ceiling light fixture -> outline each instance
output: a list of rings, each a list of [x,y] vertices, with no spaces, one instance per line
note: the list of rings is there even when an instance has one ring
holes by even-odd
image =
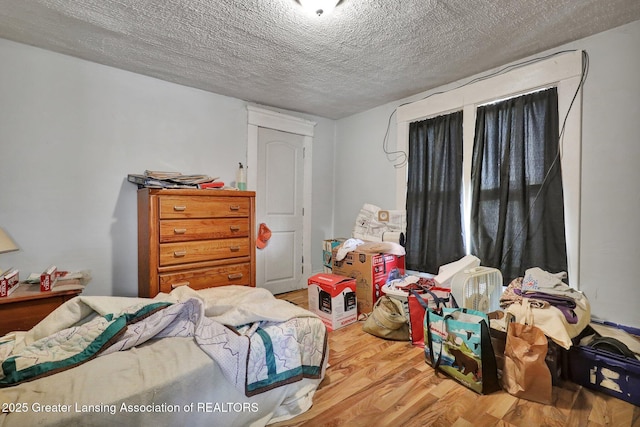
[[[319,16],[330,13],[335,7],[340,0],[299,0],[299,2],[303,8],[309,12]]]

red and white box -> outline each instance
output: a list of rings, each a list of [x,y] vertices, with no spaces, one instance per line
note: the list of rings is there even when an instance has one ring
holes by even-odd
[[[329,331],[335,330],[356,322],[357,316],[356,280],[348,277],[327,273],[320,273],[313,276],[308,279],[308,292],[309,310],[318,315]]]
[[[53,265],[43,272],[40,277],[40,291],[43,292],[51,291],[52,288],[57,277],[57,266]]]
[[[369,252],[361,251],[359,247],[355,251],[348,252],[343,260],[337,261],[337,248],[333,248],[332,272],[339,275],[355,278],[357,285],[357,294],[358,314],[368,313],[372,312],[374,304],[384,293],[382,288],[389,280],[393,276],[401,277],[405,271],[405,257],[386,253]]]
[[[0,275],[0,297],[5,297],[9,296],[12,292],[16,290],[19,285],[19,271],[14,268],[10,268],[4,273]]]

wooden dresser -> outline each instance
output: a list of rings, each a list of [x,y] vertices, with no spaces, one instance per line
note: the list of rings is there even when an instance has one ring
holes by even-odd
[[[160,292],[168,293],[177,286],[188,286],[195,289],[229,285],[255,286],[255,193],[250,191],[177,189],[157,189],[143,188],[138,190],[138,296],[143,297],[153,297]]]

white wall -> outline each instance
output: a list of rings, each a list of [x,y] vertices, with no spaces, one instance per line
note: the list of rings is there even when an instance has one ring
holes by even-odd
[[[174,84],[0,39],[0,210],[0,226],[6,229],[22,249],[18,252],[0,255],[0,268],[18,267],[23,278],[30,272],[40,272],[51,264],[70,270],[89,269],[94,279],[84,293],[92,295],[137,295],[137,247],[136,186],[125,181],[128,173],[142,173],[145,169],[168,170],[209,174],[229,183],[234,180],[237,164],[246,160],[247,138],[246,102]],[[314,187],[312,244],[315,269],[321,270],[321,239],[331,237],[332,192],[316,183]],[[314,179],[321,180],[332,175],[335,121],[309,116],[305,117],[317,122],[314,146]]]
[[[395,209],[395,185],[396,173],[394,167],[395,162],[390,161],[384,153],[383,146],[390,115],[395,111],[395,105],[385,105],[338,121],[336,132],[335,191],[335,237],[350,237],[358,214],[364,203],[370,203],[385,209]],[[389,131],[391,149],[395,148],[395,136],[396,130],[394,113]]]
[[[614,322],[640,327],[640,287],[639,283],[640,229],[640,130],[640,20],[614,30],[586,39],[581,43],[571,45],[587,50],[591,58],[589,74],[584,90],[583,109],[583,153],[582,158],[581,287],[593,303],[594,314]]]
[[[636,264],[639,255],[640,223],[637,219],[640,208],[640,166],[640,144],[637,139],[640,134],[640,49],[640,21],[632,23],[540,54],[567,49],[585,49],[590,56],[590,68],[583,94],[582,182],[581,197],[581,256],[579,288],[585,292],[592,305],[593,317],[640,328],[640,289]],[[395,180],[393,163],[387,161],[381,146],[389,115],[398,105],[419,99],[432,92],[427,92],[338,121],[336,133],[337,154],[335,168],[337,175],[335,229],[335,235],[350,235],[356,215],[363,203],[370,203],[389,208],[395,208]],[[395,125],[389,131],[390,150],[396,146]],[[455,83],[432,91],[448,90],[459,85]]]

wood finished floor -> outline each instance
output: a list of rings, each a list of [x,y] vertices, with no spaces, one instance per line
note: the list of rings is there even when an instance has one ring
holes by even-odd
[[[603,426],[626,427],[640,427],[640,408],[626,402],[566,381],[561,386],[553,388],[554,405],[545,405],[516,398],[501,390],[486,396],[479,395],[452,380],[436,374],[424,361],[422,349],[413,346],[407,342],[394,342],[377,338],[362,331],[362,323],[356,323],[329,333],[330,357],[326,375],[315,395],[312,408],[304,414],[272,426],[366,426],[503,427],[535,427],[539,426],[560,427],[598,427]],[[276,296],[308,309],[306,289]]]

